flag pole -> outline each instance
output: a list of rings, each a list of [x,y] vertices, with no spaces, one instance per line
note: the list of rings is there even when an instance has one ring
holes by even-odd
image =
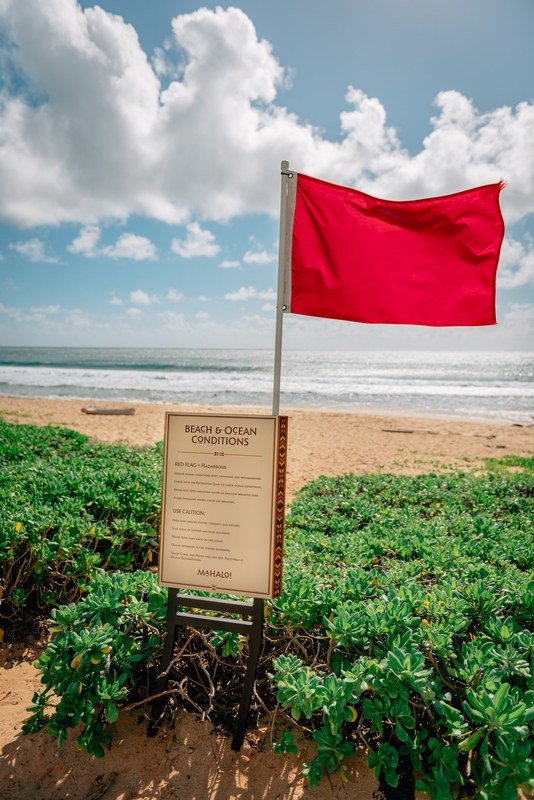
[[[284,296],[284,272],[286,257],[285,251],[286,245],[286,219],[289,161],[281,161],[281,191],[280,214],[278,270],[275,346],[274,375],[272,415],[275,416],[279,415],[282,348],[283,320],[284,308],[283,304]]]

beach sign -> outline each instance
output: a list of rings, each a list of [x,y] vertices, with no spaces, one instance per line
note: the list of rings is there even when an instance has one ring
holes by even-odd
[[[286,459],[287,417],[275,416],[167,412],[166,416],[159,579],[161,585],[176,588],[263,598],[272,598],[281,595],[282,578]]]

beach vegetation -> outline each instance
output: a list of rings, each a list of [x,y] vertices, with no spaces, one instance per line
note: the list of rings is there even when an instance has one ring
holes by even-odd
[[[156,563],[161,487],[162,447],[130,448],[120,445],[100,444],[77,432],[62,428],[11,424],[0,420],[0,613],[4,620],[23,621],[55,606],[79,600],[99,570],[131,570],[148,567]]]
[[[283,594],[267,604],[265,641],[249,723],[268,710],[274,751],[292,757],[304,736],[315,742],[315,756],[303,767],[312,787],[334,770],[347,779],[347,761],[360,746],[369,750],[369,763],[386,794],[395,787],[408,799],[416,789],[435,799],[516,800],[518,787],[534,785],[534,458],[487,459],[485,470],[413,476],[381,475],[322,477],[306,485],[294,498],[287,518]],[[45,727],[61,741],[75,728],[79,747],[101,758],[119,709],[141,704],[150,696],[162,648],[167,594],[151,571],[158,557],[155,541],[160,493],[161,448],[138,450],[95,444],[83,437],[59,429],[27,429],[4,436],[8,480],[1,478],[6,505],[2,533],[14,564],[34,563],[24,582],[12,585],[25,593],[11,600],[10,613],[23,615],[36,599],[52,608],[50,624],[54,637],[37,663],[44,689],[34,695],[26,733]],[[191,629],[187,629],[169,673],[169,711],[180,705],[229,728],[239,700],[249,644],[236,634]],[[99,531],[97,548],[87,548],[88,534],[78,521],[118,537],[115,544]],[[77,530],[81,545],[64,549],[65,531]],[[16,441],[26,437],[22,455]],[[50,540],[54,558],[42,544]],[[126,573],[118,556],[126,557]]]
[[[368,762],[385,787],[398,785],[401,774],[412,773],[416,788],[438,800],[454,797],[515,800],[520,784],[534,786],[533,739],[534,709],[534,459],[511,456],[487,461],[486,472],[405,477],[388,475],[357,477],[350,475],[318,479],[302,489],[293,501],[289,517],[284,594],[272,603],[281,631],[289,626],[301,645],[272,661],[277,701],[299,724],[303,718],[322,748],[306,768],[312,787],[326,771],[339,768],[350,751],[342,747],[364,743],[372,749]]]

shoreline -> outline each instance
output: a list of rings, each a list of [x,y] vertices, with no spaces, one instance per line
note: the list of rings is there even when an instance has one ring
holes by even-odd
[[[462,422],[481,422],[508,425],[518,424],[525,427],[530,424],[534,426],[534,413],[510,411],[500,417],[491,414],[457,413],[442,411],[413,411],[383,406],[357,406],[353,404],[330,406],[326,405],[286,406],[281,403],[281,414],[288,414],[294,412],[306,412],[315,413],[396,416],[415,417],[446,420],[454,420]],[[219,413],[246,413],[271,414],[271,403],[264,405],[243,404],[243,405],[199,403],[176,403],[171,401],[122,398],[70,396],[65,397],[55,396],[25,396],[0,394],[0,406],[3,401],[45,401],[53,403],[80,403],[86,406],[96,405],[103,407],[144,406],[179,407],[191,411],[207,409]],[[523,415],[524,420],[519,422],[513,416],[519,413]]]
[[[534,454],[534,426],[521,426],[511,423],[414,413],[295,409],[282,410],[289,418],[288,448],[287,501],[304,484],[320,475],[334,476],[348,471],[358,475],[380,472],[411,475],[463,468],[484,468],[484,458],[501,457],[507,454],[526,456]],[[0,397],[0,417],[6,421],[42,425],[50,424],[71,428],[102,442],[113,443],[120,442],[134,446],[152,445],[163,438],[165,411],[186,411],[194,413],[271,414],[268,408],[202,406],[181,404],[106,401],[95,403],[103,407],[115,408],[127,406],[136,409],[133,416],[86,415],[80,410],[96,401],[6,397]]]

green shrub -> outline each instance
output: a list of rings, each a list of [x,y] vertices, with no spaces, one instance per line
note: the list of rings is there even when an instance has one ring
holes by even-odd
[[[23,726],[24,733],[32,733],[46,724],[51,735],[58,738],[60,746],[66,739],[69,731],[83,722],[84,728],[77,739],[78,746],[99,758],[104,755],[103,745],[110,739],[104,725],[117,721],[120,704],[137,689],[147,689],[143,663],[152,658],[161,643],[161,632],[165,624],[167,592],[158,585],[151,573],[138,572],[128,575],[99,573],[94,577],[89,594],[80,602],[52,610],[51,629],[56,635],[35,665],[39,671],[45,688],[34,694],[29,710],[33,713]]]
[[[265,644],[256,685],[263,703],[273,708],[277,700],[299,726],[311,731],[317,755],[303,770],[314,786],[326,771],[340,770],[360,742],[370,748],[369,764],[378,777],[395,787],[403,764],[411,763],[421,789],[435,799],[474,797],[484,800],[515,800],[520,784],[534,785],[532,754],[534,703],[534,460],[515,457],[489,461],[486,474],[461,473],[410,477],[349,475],[315,480],[297,494],[287,518],[283,596],[268,603]],[[161,456],[160,449],[132,450],[95,445],[72,431],[28,428],[25,445],[19,435],[7,437],[8,503],[9,525],[2,530],[13,564],[34,560],[26,582],[12,583],[11,602],[20,611],[25,597],[52,595],[51,603],[61,603],[67,592],[55,582],[56,569],[67,587],[71,575],[90,591],[82,601],[53,611],[55,637],[38,663],[45,689],[35,696],[27,732],[45,725],[61,740],[80,721],[79,746],[102,756],[107,724],[146,686],[145,665],[159,659],[166,595],[150,572],[107,575],[99,568],[113,569],[125,556],[128,566],[154,563]],[[174,664],[170,679],[188,706],[227,720],[239,697],[247,645],[236,633],[188,633],[189,650]],[[288,730],[274,744],[274,752],[295,753],[297,744]],[[96,548],[87,545],[89,535],[71,522],[74,518],[99,529]],[[214,685],[219,698],[230,686],[233,700],[214,709]],[[129,532],[139,523],[147,526],[143,534]],[[60,700],[55,710],[47,705],[55,694]],[[195,692],[191,699],[187,693],[188,679]],[[55,525],[42,524],[48,513]]]
[[[14,425],[0,421],[0,610],[3,617],[29,617],[40,607],[46,610],[53,606],[79,599],[99,569],[129,570],[155,564],[157,555],[157,531],[160,505],[162,446],[132,449],[123,446],[98,444],[77,432],[61,428]]]
[[[399,760],[409,758],[420,777],[416,788],[439,800],[463,796],[497,800],[514,800],[522,782],[534,786],[534,765],[531,757],[534,710],[534,486],[533,460],[515,458],[488,462],[488,474],[478,477],[468,474],[408,477],[383,476],[320,478],[300,491],[288,516],[284,595],[271,603],[280,633],[289,626],[302,647],[273,661],[277,700],[298,721],[305,716],[318,745],[316,758],[305,769],[313,786],[324,772],[338,768],[359,739],[373,748],[368,764],[392,786],[396,786]],[[509,474],[510,461],[524,469],[522,473]]]

